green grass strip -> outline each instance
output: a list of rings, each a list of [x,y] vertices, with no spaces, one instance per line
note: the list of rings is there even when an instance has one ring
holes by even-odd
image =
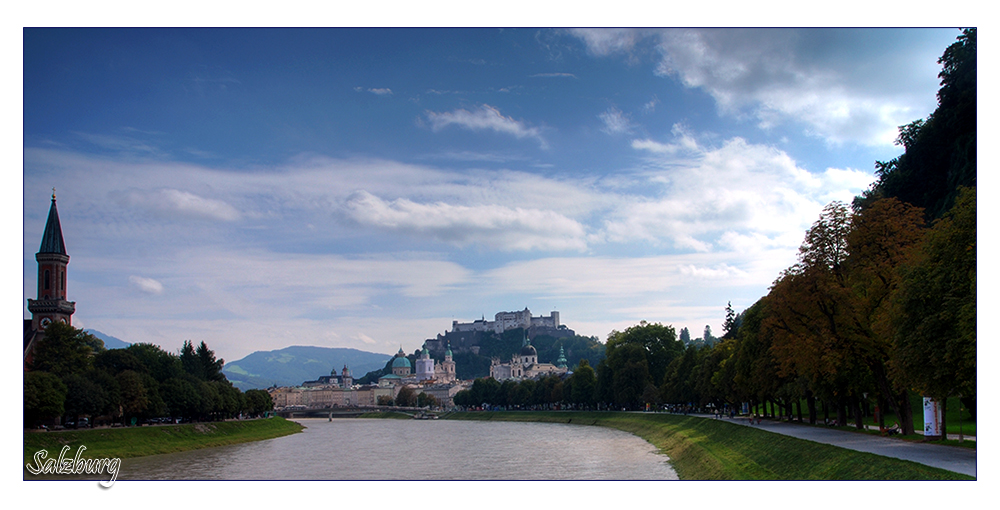
[[[169,453],[269,439],[300,432],[304,427],[300,424],[277,417],[264,419],[171,425],[48,432],[24,432],[24,464],[33,463],[35,453],[43,449],[48,452],[48,458],[58,457],[62,448],[68,444],[71,448],[67,455],[72,459],[80,445],[87,446],[80,458],[130,458],[158,454]]]
[[[670,458],[670,462],[682,480],[973,480],[973,477],[908,461],[860,452],[768,432],[728,422],[680,415],[603,412],[563,412],[468,412],[451,414],[446,419],[463,420],[550,422],[602,426],[625,431],[645,439]]]

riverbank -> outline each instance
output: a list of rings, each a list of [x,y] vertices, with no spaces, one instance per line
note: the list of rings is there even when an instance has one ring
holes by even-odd
[[[46,449],[49,458],[58,456],[62,448],[68,444],[71,448],[69,456],[74,456],[81,444],[87,448],[80,458],[131,458],[158,454],[169,453],[269,439],[301,432],[304,427],[297,423],[278,417],[263,419],[169,425],[46,432],[24,432],[24,464],[32,463],[36,452]]]
[[[468,412],[451,414],[445,419],[460,420],[508,421],[530,421],[602,426],[622,430],[643,438],[669,457],[681,480],[974,480],[968,476],[915,463],[779,435],[725,421],[678,415],[653,413],[593,412],[560,411],[548,412],[512,412]]]

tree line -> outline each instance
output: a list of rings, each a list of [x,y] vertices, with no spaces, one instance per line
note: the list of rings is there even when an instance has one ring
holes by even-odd
[[[123,349],[106,350],[101,340],[79,329],[57,321],[47,328],[44,340],[36,346],[29,370],[24,375],[24,426],[34,427],[48,420],[61,417],[64,423],[68,421],[79,422],[81,415],[122,424],[162,417],[178,418],[189,421],[221,420],[238,416],[258,416],[273,408],[273,401],[265,390],[249,390],[245,393],[232,386],[221,371],[224,361],[217,358],[203,341],[196,347],[187,340],[179,354],[169,353],[152,344],[135,344]]]

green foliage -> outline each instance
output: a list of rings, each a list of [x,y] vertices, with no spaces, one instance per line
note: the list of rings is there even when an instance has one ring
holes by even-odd
[[[57,376],[46,372],[35,371],[24,373],[23,392],[24,416],[24,426],[33,427],[45,420],[51,419],[62,415],[64,410],[64,403],[67,393],[67,387]]]
[[[416,405],[418,398],[414,391],[407,386],[403,386],[398,393],[395,400],[396,405],[402,407],[412,407]]]
[[[977,70],[976,28],[964,30],[955,43],[948,47],[938,62],[942,64],[941,85],[938,94],[938,107],[927,119],[915,121],[901,127],[897,143],[905,148],[905,153],[888,162],[876,162],[876,172],[878,179],[871,189],[855,200],[855,209],[861,209],[880,198],[896,198],[926,210],[927,219],[939,218],[951,208],[960,186],[972,187],[976,186]]]
[[[898,356],[894,371],[897,376],[922,393],[939,399],[958,394],[973,397],[976,393],[976,308],[977,304],[976,283],[977,258],[976,199],[975,189],[963,189],[959,195],[955,207],[929,230],[917,258],[902,269],[903,279],[896,303],[898,312],[895,316]]]
[[[99,344],[103,347],[103,343],[91,335],[62,322],[57,321],[50,324],[45,331],[44,339],[35,346],[31,369],[37,371],[43,371],[58,375],[79,374],[85,373],[92,365],[91,356],[95,353],[94,346]]]

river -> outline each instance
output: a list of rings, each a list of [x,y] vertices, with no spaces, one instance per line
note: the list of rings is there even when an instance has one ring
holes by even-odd
[[[264,441],[124,460],[119,475],[120,480],[565,480],[676,480],[677,476],[666,457],[643,439],[621,431],[601,427],[564,424],[432,420],[344,419],[296,419],[307,427],[302,433]]]

